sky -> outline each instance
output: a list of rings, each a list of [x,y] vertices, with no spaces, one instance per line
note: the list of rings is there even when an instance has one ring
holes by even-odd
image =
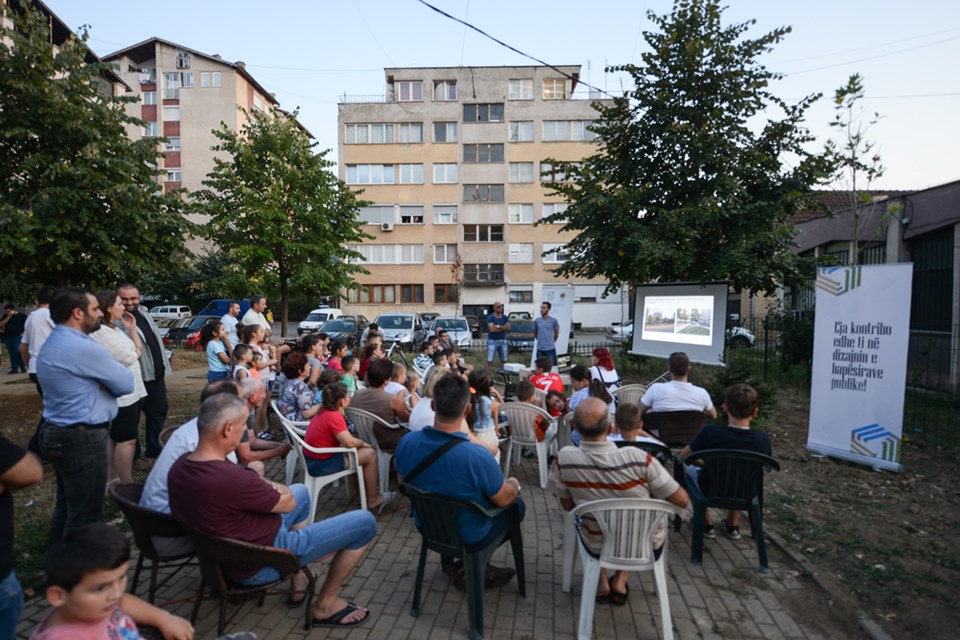
[[[73,30],[88,25],[91,48],[101,56],[155,36],[210,54],[245,63],[249,72],[279,99],[282,109],[300,109],[300,119],[335,161],[337,142],[337,103],[342,95],[372,95],[385,93],[384,67],[484,66],[537,64],[413,0],[163,0],[44,0]],[[832,95],[854,73],[861,73],[867,94],[862,103],[867,117],[877,112],[881,118],[867,133],[887,170],[871,187],[878,189],[919,189],[960,179],[960,69],[960,3],[956,0],[802,0],[727,0],[724,22],[757,21],[748,33],[757,36],[779,26],[792,26],[792,33],[760,60],[786,77],[772,86],[775,94],[791,103],[816,92],[825,96],[808,111],[806,124],[817,138],[816,149],[837,133],[828,124],[833,118]],[[612,93],[622,90],[623,77],[604,73],[605,66],[639,62],[646,45],[642,33],[653,28],[646,11],[667,15],[673,4],[668,0],[429,0],[433,5],[473,25],[522,52],[553,65],[582,64],[581,79]]]

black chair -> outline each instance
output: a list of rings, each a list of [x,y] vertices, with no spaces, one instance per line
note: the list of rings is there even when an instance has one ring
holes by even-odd
[[[227,622],[225,615],[228,599],[258,598],[258,606],[262,606],[267,593],[297,573],[302,572],[308,579],[306,593],[304,630],[312,629],[312,603],[315,590],[316,579],[307,566],[301,567],[296,555],[289,550],[259,545],[228,538],[208,536],[187,528],[188,534],[193,542],[200,567],[201,579],[190,620],[195,624],[206,586],[211,586],[213,596],[219,598],[218,636],[222,636]],[[277,570],[279,578],[270,582],[254,586],[237,583],[226,576],[225,570],[240,570],[261,569],[269,566]]]
[[[686,446],[707,422],[709,415],[701,411],[680,411],[658,412],[651,411],[643,414],[644,430],[652,434],[669,447],[674,448],[681,448]]]
[[[177,567],[164,581],[161,586],[182,568],[190,563],[194,556],[193,550],[173,555],[165,555],[156,549],[154,537],[175,538],[186,538],[187,533],[180,523],[169,515],[139,506],[144,485],[140,483],[118,484],[109,485],[109,494],[121,511],[130,525],[139,554],[133,579],[130,585],[130,592],[135,594],[141,572],[145,560],[150,560],[150,583],[147,600],[153,604],[155,597],[158,571],[160,564],[169,564]]]
[[[731,510],[748,510],[752,533],[757,545],[761,574],[769,571],[762,524],[763,490],[763,477],[767,469],[780,470],[780,464],[773,458],[763,454],[739,450],[714,449],[695,452],[683,459],[682,464],[688,464],[695,460],[703,461],[700,477],[704,485],[703,489],[691,476],[686,476],[686,486],[694,507],[692,552],[690,561],[697,566],[702,563],[705,516],[707,507]]]
[[[684,486],[684,476],[681,463],[673,458],[676,456],[671,452],[670,448],[665,445],[652,442],[642,441],[624,441],[616,441],[616,445],[620,448],[631,446],[645,450],[652,455],[666,468],[669,461],[674,460],[673,464],[673,476],[680,486]],[[680,514],[673,517],[675,531],[680,531],[682,522]]]
[[[496,549],[506,541],[510,541],[514,558],[519,594],[526,597],[522,541],[519,510],[516,504],[496,509],[486,509],[473,502],[422,491],[412,485],[400,484],[399,491],[409,498],[419,520],[419,530],[422,536],[422,541],[412,606],[410,614],[416,618],[419,611],[427,551],[432,550],[447,558],[463,558],[470,624],[470,639],[475,640],[483,638],[484,583],[485,569],[490,558]],[[505,510],[510,523],[502,538],[479,550],[469,551],[460,536],[459,515],[465,508],[492,518]]]

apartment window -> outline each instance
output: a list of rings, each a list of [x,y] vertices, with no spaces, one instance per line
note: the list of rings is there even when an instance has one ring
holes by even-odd
[[[176,57],[176,67],[179,69],[186,69],[190,68],[190,54],[186,52],[179,52]]]
[[[545,100],[560,100],[566,98],[566,79],[544,79],[542,86],[542,98]]]
[[[164,75],[164,99],[179,99],[180,95],[179,93],[181,85],[180,72],[166,72]]]
[[[201,88],[206,88],[210,87],[210,72],[201,72]]]
[[[508,81],[508,99],[513,100],[533,100],[533,79],[513,79]]]
[[[434,205],[433,209],[434,213],[434,224],[457,224],[458,220],[458,209],[457,205]]]
[[[353,165],[347,164],[347,184],[395,184],[394,165],[390,164],[357,164]]]
[[[167,173],[166,182],[174,182],[178,183],[182,181],[181,171],[178,167],[173,169],[167,169],[166,172]]]
[[[504,145],[500,143],[493,144],[483,143],[481,144],[465,144],[463,148],[463,161],[473,163],[482,163],[503,162],[504,158]]]
[[[399,219],[400,224],[415,224],[420,225],[424,224],[424,209],[423,205],[400,205],[399,207],[400,221]]]
[[[568,130],[568,121],[553,121],[545,120],[543,123],[543,133],[542,140],[546,142],[551,141],[564,141],[569,139]]]
[[[570,121],[570,139],[574,141],[593,141],[597,139],[597,135],[587,128],[593,125],[593,120],[577,120],[573,121]]]
[[[401,297],[400,302],[403,303],[424,303],[424,286],[421,284],[400,284]]]
[[[399,143],[423,143],[423,127],[422,123],[403,123],[399,125],[400,133]]]
[[[363,289],[358,290],[352,289],[348,291],[348,300],[353,303],[396,303],[396,290],[395,285],[366,285]]]
[[[180,108],[176,106],[164,106],[163,109],[163,120],[166,122],[171,122],[180,121]]]
[[[362,257],[362,262],[369,264],[392,264],[396,263],[396,245],[390,244],[369,244],[367,245],[351,245],[349,248],[359,253]]]
[[[424,245],[420,244],[403,244],[399,245],[400,253],[399,251],[400,264],[424,264]]]
[[[257,111],[264,112],[266,108],[265,98],[260,93],[254,93],[253,98],[253,103],[252,108]]]
[[[565,262],[567,258],[566,244],[559,244],[543,243],[543,264],[559,264]]]
[[[472,225],[464,225],[463,230],[465,242],[491,243],[496,242],[503,242],[504,236],[504,225],[499,225],[474,224]]]
[[[509,142],[530,142],[534,140],[534,125],[533,121],[519,121],[509,123]]]
[[[551,163],[543,162],[540,163],[541,181],[545,183],[556,182],[562,182],[568,179],[565,172],[554,168]]]
[[[145,122],[143,129],[143,137],[156,137],[159,135],[158,130],[158,123],[154,121],[155,122]]]
[[[456,163],[433,163],[433,182],[436,184],[458,183],[458,172]]]
[[[458,254],[457,248],[457,244],[438,244],[434,246],[434,257],[433,262],[436,264],[450,264],[455,262]]]
[[[509,165],[509,181],[512,183],[534,183],[534,164],[531,162],[511,162]]]
[[[358,220],[363,224],[370,224],[379,226],[384,223],[391,223],[395,222],[395,214],[393,205],[372,205],[361,208],[358,213]]]
[[[569,206],[568,203],[545,203],[543,206],[543,220],[552,224],[566,224],[566,218],[561,218],[553,220],[546,220],[548,217],[565,212]]]
[[[508,221],[512,224],[533,224],[533,204],[510,204]]]
[[[503,282],[504,276],[504,264],[464,264],[464,278],[465,282],[479,283],[488,282]]]
[[[457,101],[457,89],[455,80],[443,80],[434,82],[434,101]]]
[[[457,123],[453,122],[436,122],[434,125],[434,142],[439,143],[453,143],[457,142]]]
[[[493,103],[489,104],[474,104],[464,105],[464,122],[503,122],[504,118],[504,105],[501,103]]]
[[[532,285],[523,285],[519,287],[510,287],[508,294],[508,301],[511,303],[533,303],[533,289]]]
[[[211,85],[213,88],[217,88],[221,87],[221,72],[211,72]]]
[[[463,184],[464,202],[504,202],[504,184]]]
[[[349,124],[345,125],[345,133],[344,144],[385,144],[394,142],[394,124],[370,123],[368,124]]]
[[[458,302],[459,298],[459,288],[457,285],[449,284],[436,284],[434,287],[434,297],[435,303]]]
[[[533,264],[533,243],[511,243],[509,245],[508,262],[516,264]]]
[[[423,85],[422,81],[401,81],[396,83],[397,87],[396,95],[398,101],[404,102],[409,101],[423,101]]]
[[[399,184],[423,184],[424,180],[423,173],[423,164],[399,164]]]
[[[180,137],[170,137],[165,145],[165,150],[173,152],[174,151],[180,151],[181,147],[180,145],[181,141]]]
[[[194,76],[193,72],[181,72],[181,84],[182,88],[194,88]]]
[[[142,93],[142,100],[144,105],[157,105],[157,96],[156,91],[147,91]]]

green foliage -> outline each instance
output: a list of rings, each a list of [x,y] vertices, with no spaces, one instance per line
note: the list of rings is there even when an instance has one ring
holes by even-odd
[[[16,27],[0,30],[0,259],[0,279],[15,281],[20,289],[40,285],[112,285],[125,280],[137,281],[146,273],[174,268],[184,253],[184,234],[191,229],[183,214],[185,205],[177,194],[163,194],[157,180],[159,152],[156,139],[130,141],[124,127],[142,126],[142,122],[125,114],[124,107],[132,99],[111,97],[109,84],[102,77],[107,65],[86,63],[85,33],[53,48],[49,42],[46,18],[23,2],[24,14],[9,10]]]
[[[780,312],[768,314],[764,321],[764,327],[769,331],[779,334],[778,347],[781,368],[785,370],[792,365],[800,364],[809,366],[812,361],[814,334],[814,312],[811,310],[801,315]]]
[[[319,299],[321,293],[336,293],[345,288],[356,287],[353,275],[366,272],[355,260],[362,256],[346,247],[372,237],[362,232],[356,213],[365,203],[332,172],[333,162],[326,158],[327,151],[315,153],[315,144],[297,124],[295,112],[289,118],[277,113],[266,115],[253,111],[240,133],[225,127],[213,132],[220,141],[215,150],[226,155],[226,159],[216,158],[214,168],[204,183],[207,189],[197,194],[211,218],[206,227],[207,235],[229,258],[229,266],[259,285],[258,290],[279,290],[281,317],[286,324],[290,287]],[[249,282],[244,295],[249,295]]]
[[[557,269],[561,277],[604,277],[616,288],[623,283],[731,280],[734,287],[771,292],[779,284],[813,272],[807,261],[791,253],[795,231],[786,224],[788,217],[805,206],[813,188],[830,172],[826,157],[808,153],[804,148],[813,138],[802,124],[805,111],[820,95],[809,96],[791,105],[773,95],[767,87],[780,77],[757,61],[790,31],[782,27],[753,40],[744,37],[751,23],[723,25],[718,0],[677,0],[670,16],[648,15],[659,30],[643,34],[650,50],[643,55],[643,64],[613,67],[632,76],[634,88],[611,102],[594,104],[600,114],[592,128],[599,138],[600,151],[578,163],[550,161],[571,180],[551,186],[571,203],[567,210],[553,219],[567,218],[564,230],[579,232],[567,247],[570,258]],[[756,132],[760,117],[767,119]]]
[[[703,379],[704,385],[711,397],[718,413],[717,422],[727,423],[722,408],[726,389],[733,384],[742,383],[750,385],[757,391],[761,410],[758,426],[763,426],[763,416],[769,415],[776,406],[778,389],[763,376],[762,362],[747,350],[727,350],[726,365],[718,367],[711,367],[707,370],[703,367],[696,368],[697,375]]]

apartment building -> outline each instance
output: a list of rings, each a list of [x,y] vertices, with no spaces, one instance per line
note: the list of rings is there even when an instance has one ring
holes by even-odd
[[[575,289],[574,321],[587,326],[605,326],[626,317],[626,294],[601,298],[605,283],[598,281],[570,281],[557,278],[552,270],[565,259],[562,249],[573,236],[559,224],[533,225],[546,216],[565,210],[566,204],[541,184],[542,173],[550,180],[563,178],[551,173],[547,158],[575,161],[596,151],[595,135],[587,129],[597,115],[590,102],[598,97],[579,88],[580,66],[552,67],[539,66],[497,67],[387,68],[385,95],[342,96],[338,115],[340,177],[373,203],[359,212],[365,230],[376,239],[353,247],[364,256],[364,265],[371,274],[357,278],[366,290],[348,292],[343,306],[372,318],[386,307],[454,314],[461,304],[463,314],[483,315],[495,300],[505,301],[508,311],[537,312],[543,285],[572,284]],[[458,267],[462,267],[462,287],[458,285]]]

